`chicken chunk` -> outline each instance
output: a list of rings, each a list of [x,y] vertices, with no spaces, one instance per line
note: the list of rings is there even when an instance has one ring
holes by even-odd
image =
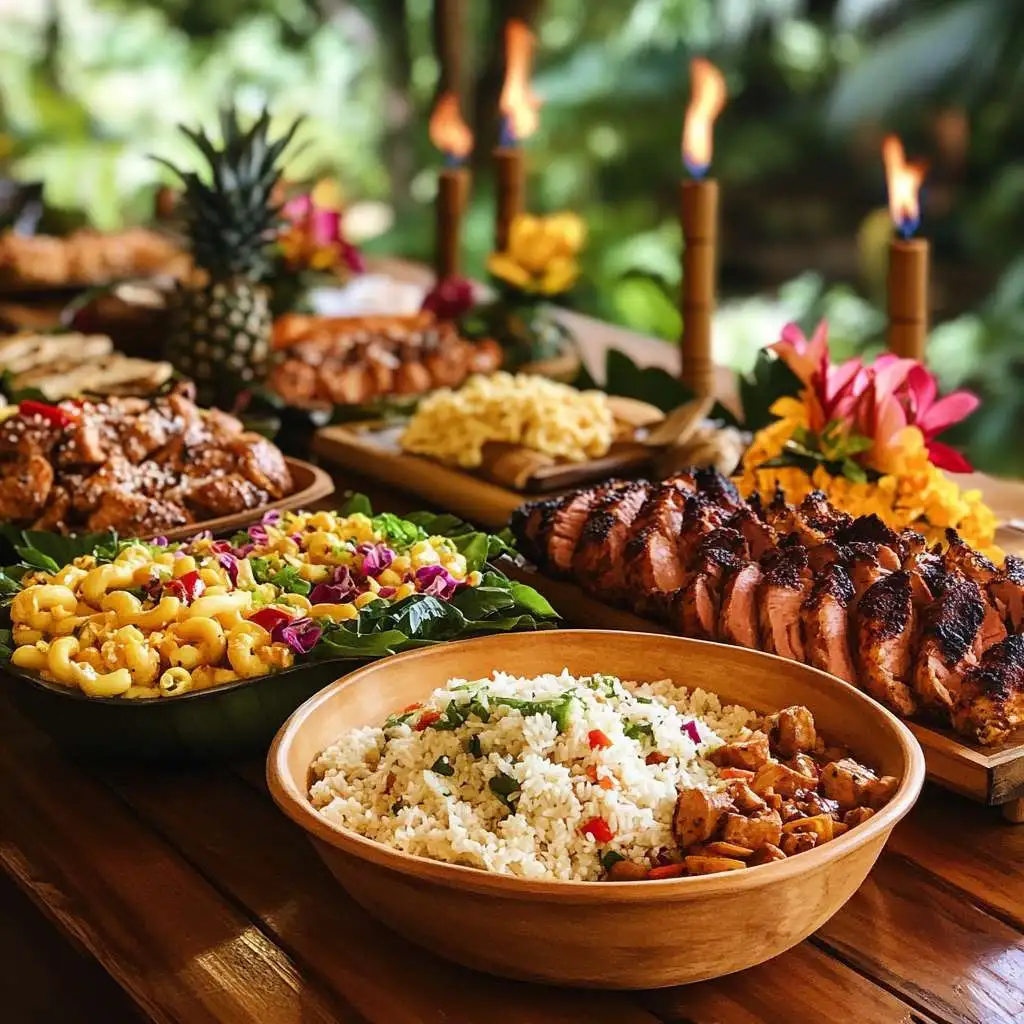
[[[709,840],[715,833],[725,815],[732,805],[732,799],[727,791],[707,793],[697,788],[680,791],[673,816],[672,830],[681,847],[685,848],[693,844]]]
[[[798,790],[812,788],[817,784],[817,779],[806,776],[780,763],[772,761],[762,766],[757,772],[751,784],[751,788],[759,795],[763,795],[770,789],[784,798],[793,796]]]
[[[847,810],[864,805],[867,801],[868,784],[879,781],[875,774],[865,767],[852,759],[848,758],[825,765],[821,773],[821,783],[824,794],[837,802],[841,810]]]
[[[766,844],[778,845],[782,832],[782,820],[778,812],[771,811],[756,817],[749,817],[733,813],[726,813],[722,830],[722,840],[755,850]]]
[[[748,866],[756,866],[773,862],[785,860],[787,855],[776,845],[772,844],[765,844],[752,855],[747,861]]]
[[[727,743],[712,752],[709,759],[719,767],[732,767],[755,771],[770,759],[769,741],[767,735],[757,731],[750,739]]]
[[[779,847],[786,856],[793,856],[814,848],[818,845],[818,835],[813,832],[795,832],[782,835]]]
[[[791,758],[798,754],[814,750],[817,739],[816,729],[812,713],[805,707],[797,705],[783,709],[767,718],[766,723],[770,744],[774,752],[783,758]]]

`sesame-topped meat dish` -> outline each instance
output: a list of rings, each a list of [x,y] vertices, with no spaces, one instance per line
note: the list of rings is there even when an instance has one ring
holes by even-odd
[[[112,529],[123,535],[156,534],[197,521],[256,508],[287,495],[294,487],[282,452],[261,435],[245,432],[239,420],[217,410],[200,410],[183,389],[155,399],[124,398],[66,401],[56,405],[26,400],[0,420],[0,521],[24,527],[70,532]]]
[[[929,548],[920,533],[892,531],[877,515],[852,517],[835,509],[821,492],[813,492],[797,506],[787,504],[782,494],[745,500],[714,469],[680,474],[654,487],[641,480],[554,498],[556,509],[572,510],[571,527],[553,534],[539,527],[549,503],[524,504],[510,522],[521,551],[544,573],[573,577],[588,592],[611,604],[626,604],[636,614],[658,620],[682,635],[730,643],[802,661],[857,685],[897,713],[946,723],[984,745],[1007,742],[1024,724],[1024,560],[1011,555],[999,566],[949,530],[944,544]]]

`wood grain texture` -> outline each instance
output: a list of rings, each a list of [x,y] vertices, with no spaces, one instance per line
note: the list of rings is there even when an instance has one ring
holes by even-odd
[[[356,1020],[339,1001],[324,997],[303,981],[294,964],[243,915],[229,905],[182,859],[95,782],[58,755],[50,743],[30,730],[15,727],[7,729],[0,753],[4,784],[0,789],[0,819],[3,823],[0,860],[5,870],[57,925],[90,952],[153,1020],[222,1024],[260,1019],[287,1022],[320,1022]]]
[[[353,898],[400,933],[460,963],[513,978],[606,988],[652,988],[712,978],[751,966],[794,946],[837,911],[866,876],[893,826],[910,809],[923,781],[923,757],[909,732],[893,716],[848,684],[806,666],[747,650],[675,637],[590,631],[497,635],[411,652],[355,671],[305,703],[281,730],[268,756],[268,783],[278,806],[313,837],[317,850]],[[833,842],[785,861],[734,873],[657,882],[593,883],[526,880],[415,857],[370,841],[331,824],[308,803],[308,773],[313,759],[345,729],[380,724],[392,711],[421,700],[450,678],[477,679],[509,666],[526,677],[567,668],[576,677],[604,672],[626,679],[678,679],[718,694],[723,701],[766,712],[798,703],[811,709],[820,732],[901,783],[892,800],[869,820]]]

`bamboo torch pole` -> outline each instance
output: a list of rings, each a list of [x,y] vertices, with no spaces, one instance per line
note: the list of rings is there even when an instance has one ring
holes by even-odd
[[[682,258],[682,286],[681,309],[683,320],[682,359],[682,381],[698,396],[712,395],[714,388],[714,366],[712,352],[712,325],[715,303],[717,235],[719,190],[717,180],[689,180],[680,182],[680,216],[684,239]]]
[[[445,166],[438,176],[438,191],[436,200],[435,271],[439,282],[458,275],[461,270],[461,227],[470,187],[470,173],[463,163],[473,147],[472,133],[461,117],[457,94],[448,91],[440,97],[430,118],[429,133],[431,140],[445,155]]]
[[[882,155],[885,166],[890,210],[895,228],[901,237],[894,237],[890,243],[887,284],[889,317],[887,343],[891,352],[901,357],[924,361],[928,326],[929,245],[927,240],[911,238],[920,223],[920,188],[927,170],[926,163],[908,163],[899,137],[890,134],[883,142]]]

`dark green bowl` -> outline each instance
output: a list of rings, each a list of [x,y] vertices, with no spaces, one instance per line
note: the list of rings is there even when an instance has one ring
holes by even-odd
[[[7,667],[2,672],[16,707],[65,749],[79,756],[95,759],[128,760],[179,764],[225,760],[264,754],[278,728],[297,707],[329,683],[364,663],[355,659],[306,663],[279,673],[173,697],[142,700],[115,698],[94,698]]]

